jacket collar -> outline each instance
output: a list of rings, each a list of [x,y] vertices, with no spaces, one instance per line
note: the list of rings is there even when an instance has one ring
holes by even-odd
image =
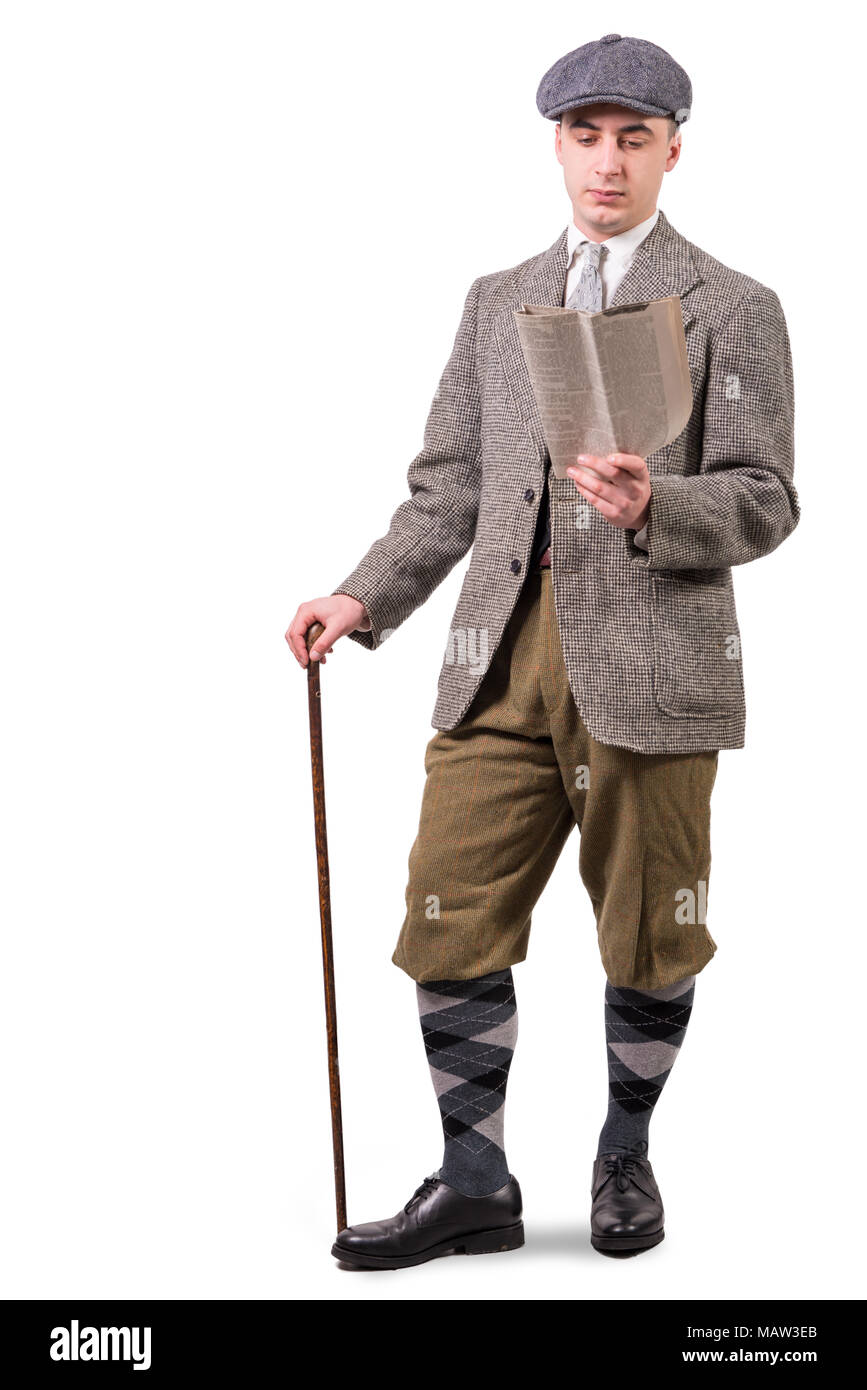
[[[660,209],[657,221],[635,250],[630,264],[607,307],[676,295],[683,297],[701,278],[693,258],[689,243],[678,233]],[[568,262],[568,229],[564,228],[560,236],[542,256],[520,285],[509,307],[513,310],[525,302],[556,306],[562,305]],[[695,316],[685,304],[683,309],[684,327]]]

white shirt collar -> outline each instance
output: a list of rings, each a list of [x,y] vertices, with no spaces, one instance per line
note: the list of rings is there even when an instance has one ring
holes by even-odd
[[[660,215],[657,207],[650,216],[642,222],[623,232],[605,239],[604,244],[608,254],[624,264],[628,263],[638,246],[650,232]],[[571,266],[576,248],[590,239],[575,225],[574,221],[570,221],[567,230],[569,261]]]

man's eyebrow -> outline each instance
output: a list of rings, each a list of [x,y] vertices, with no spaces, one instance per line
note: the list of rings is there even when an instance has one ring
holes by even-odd
[[[644,132],[650,135],[654,133],[650,127],[644,122],[638,122],[636,123],[628,124],[618,127],[618,133]],[[569,129],[585,128],[596,131],[600,130],[601,128],[588,120],[583,118],[576,118],[568,123]]]

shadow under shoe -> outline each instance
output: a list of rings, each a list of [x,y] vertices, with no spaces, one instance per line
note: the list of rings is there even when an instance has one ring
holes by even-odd
[[[601,1253],[613,1255],[635,1255],[656,1245],[664,1239],[664,1210],[661,1196],[646,1151],[646,1142],[642,1141],[642,1149],[623,1153],[600,1154],[594,1161],[592,1174],[591,1245]]]
[[[523,1245],[522,1199],[519,1184],[512,1174],[506,1184],[492,1194],[481,1197],[465,1196],[433,1174],[426,1177],[402,1209],[390,1219],[347,1227],[339,1233],[330,1253],[343,1263],[358,1268],[396,1269],[419,1264],[446,1254],[480,1254],[515,1249]]]

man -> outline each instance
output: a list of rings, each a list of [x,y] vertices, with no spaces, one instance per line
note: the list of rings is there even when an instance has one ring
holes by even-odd
[[[550,248],[515,267],[475,279],[408,480],[411,494],[354,571],[329,596],[301,604],[286,635],[298,661],[307,664],[305,633],[314,620],[325,625],[309,656],[321,660],[344,633],[372,651],[422,603],[472,545],[442,669],[418,833],[410,854],[407,911],[392,960],[416,982],[421,1025],[444,1129],[444,1160],[394,1217],[341,1231],[331,1253],[352,1266],[397,1268],[453,1252],[485,1253],[523,1244],[521,1192],[505,1160],[503,1100],[518,1027],[512,966],[526,958],[532,912],[574,824],[580,829],[580,873],[593,905],[603,966],[610,1099],[591,1173],[591,1243],[603,1254],[632,1255],[658,1244],[664,1237],[664,1208],[648,1155],[649,1118],[685,1036],[698,974],[718,949],[705,924],[710,860],[710,800],[720,749],[744,747],[745,703],[731,567],[770,553],[800,520],[793,476],[793,381],[788,334],[778,295],[762,283],[721,263],[677,232],[656,204],[663,176],[676,165],[693,95],[687,74],[665,51],[646,41],[609,34],[562,57],[541,80],[536,105],[556,126],[555,143],[574,217]],[[567,480],[554,477],[513,315],[523,303],[591,310],[671,296],[680,298],[694,398],[692,417],[678,438],[646,460],[629,454],[578,456]]]

